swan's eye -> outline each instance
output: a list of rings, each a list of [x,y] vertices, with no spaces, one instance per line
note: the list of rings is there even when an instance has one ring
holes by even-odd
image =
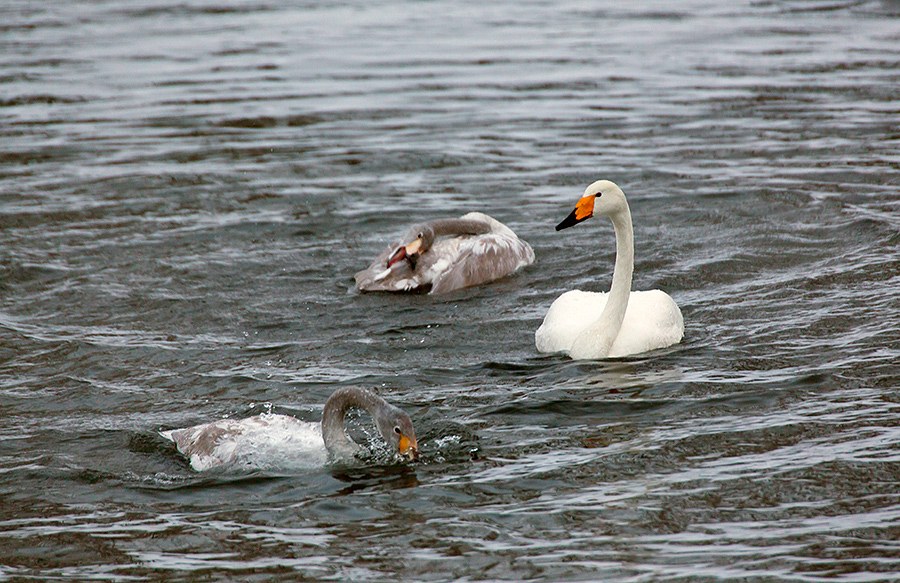
[[[424,233],[420,232],[417,236],[418,239],[424,239]]]
[[[398,434],[399,435],[401,434],[401,430],[399,426],[395,426],[393,429],[394,433]]]

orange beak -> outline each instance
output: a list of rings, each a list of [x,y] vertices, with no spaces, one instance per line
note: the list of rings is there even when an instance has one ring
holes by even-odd
[[[575,209],[561,222],[555,227],[557,231],[573,226],[589,218],[593,215],[594,204],[596,195],[591,195],[586,197],[582,197],[578,202]]]
[[[415,438],[411,439],[404,434],[401,433],[398,446],[399,453],[411,461],[418,458],[417,442]]]

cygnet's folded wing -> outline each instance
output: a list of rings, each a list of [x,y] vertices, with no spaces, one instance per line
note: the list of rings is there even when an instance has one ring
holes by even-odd
[[[192,467],[199,472],[217,468],[226,468],[250,470],[309,468],[323,465],[328,459],[321,432],[320,424],[298,420],[290,416],[274,414],[263,414],[239,420],[226,419],[191,427],[160,432],[163,437],[174,442],[178,450],[189,459]]]

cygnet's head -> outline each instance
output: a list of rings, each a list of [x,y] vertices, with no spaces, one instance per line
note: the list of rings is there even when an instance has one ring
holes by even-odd
[[[616,184],[608,180],[598,180],[587,187],[570,215],[556,226],[557,231],[573,226],[597,214],[611,217],[628,209],[628,207],[624,193]]]
[[[379,432],[388,444],[401,455],[410,460],[415,460],[418,456],[418,446],[415,431],[410,417],[397,407],[388,404],[373,417]]]
[[[435,234],[432,228],[427,225],[423,225],[418,231],[416,237],[410,243],[400,246],[389,258],[387,264],[388,268],[401,260],[406,259],[412,269],[415,269],[416,260],[424,253],[430,249],[434,242],[435,238]]]

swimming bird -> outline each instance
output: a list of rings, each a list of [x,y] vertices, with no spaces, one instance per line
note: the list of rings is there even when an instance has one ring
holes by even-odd
[[[521,239],[508,227],[489,216],[478,212],[471,212],[457,219],[438,219],[412,227],[407,236],[381,253],[369,267],[355,274],[356,286],[363,291],[428,291],[433,295],[490,282],[508,275],[534,262],[534,252],[530,245]]]
[[[630,210],[624,193],[614,182],[600,179],[588,186],[571,214],[556,226],[557,231],[573,226],[597,214],[609,217],[614,227],[616,238],[616,258],[611,287],[608,293],[589,292],[574,290],[564,293],[553,302],[535,336],[536,350],[546,353],[564,352],[574,359],[598,359],[631,355],[676,344],[682,340],[684,331],[683,317],[679,308],[672,298],[661,290],[631,291],[634,262],[633,228]]]
[[[160,432],[163,437],[174,442],[180,452],[187,457],[195,470],[203,471],[215,468],[259,469],[310,468],[323,465],[329,460],[345,460],[353,457],[363,449],[347,435],[344,425],[345,416],[351,408],[362,408],[371,415],[379,432],[392,449],[409,460],[418,458],[418,446],[412,422],[408,415],[371,391],[361,388],[351,387],[337,389],[325,403],[321,424],[299,420],[291,416],[267,413],[239,420],[225,419],[197,426]]]

